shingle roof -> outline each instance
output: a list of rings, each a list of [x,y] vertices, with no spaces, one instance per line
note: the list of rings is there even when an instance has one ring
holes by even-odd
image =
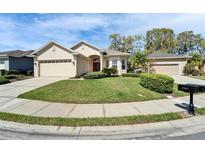
[[[149,59],[156,59],[171,58],[189,58],[190,56],[183,55],[179,55],[166,53],[162,53],[156,52],[157,53],[153,53],[149,55],[148,56]]]
[[[13,57],[25,57],[29,56],[33,51],[34,53],[34,50],[29,50],[25,51],[19,50],[12,50],[14,51],[10,51],[0,52],[0,56]]]
[[[106,54],[104,55],[111,56],[128,56],[131,54],[117,51],[115,51],[107,49],[102,49],[101,53],[102,52]]]
[[[100,48],[96,47],[96,46],[89,43],[85,41],[80,41],[80,42],[72,46],[71,49],[75,50],[76,48],[82,44],[84,44],[99,51],[102,50]]]

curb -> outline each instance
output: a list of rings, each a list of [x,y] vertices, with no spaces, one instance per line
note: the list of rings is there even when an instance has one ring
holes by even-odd
[[[193,117],[185,119],[170,121],[153,123],[141,124],[130,125],[112,126],[94,126],[76,127],[54,126],[32,125],[20,123],[4,121],[0,120],[0,132],[4,132],[1,134],[11,134],[5,139],[11,139],[12,136],[15,139],[70,139],[74,140],[79,139],[164,139],[179,136],[194,134],[202,132],[205,130],[205,116],[201,116],[197,117]]]

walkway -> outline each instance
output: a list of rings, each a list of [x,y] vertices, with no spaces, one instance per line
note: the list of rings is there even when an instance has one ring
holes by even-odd
[[[169,75],[174,78],[175,82],[179,84],[187,84],[185,83],[198,84],[205,85],[205,80],[203,80],[192,78],[187,76],[175,75]]]
[[[39,77],[37,78],[33,78],[25,80],[15,82],[7,84],[1,85],[0,86],[0,97],[16,97],[21,94],[34,89],[50,84],[54,82],[61,81],[59,80],[67,79],[67,77]]]
[[[127,103],[107,104],[72,104],[58,103],[46,102],[30,100],[16,98],[10,97],[0,97],[0,111],[3,112],[15,113],[20,114],[36,116],[53,117],[77,117],[81,118],[88,117],[109,117],[128,116],[135,115],[158,114],[172,112],[186,111],[187,107],[189,103],[189,96],[185,96],[187,97],[165,99],[148,101],[138,102]],[[199,94],[194,96],[195,106],[199,108],[201,107],[205,107],[205,94]]]

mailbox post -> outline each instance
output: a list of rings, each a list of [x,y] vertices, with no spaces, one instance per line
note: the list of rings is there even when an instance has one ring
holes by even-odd
[[[201,85],[191,84],[180,84],[178,85],[178,89],[179,91],[183,91],[189,93],[190,93],[190,97],[189,110],[188,108],[189,114],[195,115],[194,105],[193,98],[193,94],[196,93],[201,92],[205,92],[205,86]]]
[[[193,94],[194,93],[190,92],[190,97],[189,110],[189,114],[191,114],[195,115],[194,105],[193,100]]]

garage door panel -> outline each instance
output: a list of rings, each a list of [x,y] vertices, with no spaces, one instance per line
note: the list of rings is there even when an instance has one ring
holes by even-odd
[[[71,77],[75,76],[75,65],[74,67],[73,63],[69,62],[63,62],[65,63],[61,62],[63,63],[58,62],[60,63],[40,63],[40,76],[66,76]]]
[[[179,72],[180,68],[179,70],[179,64],[155,64],[154,66],[153,64],[153,69],[154,69],[156,73],[162,74],[175,75],[181,74]]]

